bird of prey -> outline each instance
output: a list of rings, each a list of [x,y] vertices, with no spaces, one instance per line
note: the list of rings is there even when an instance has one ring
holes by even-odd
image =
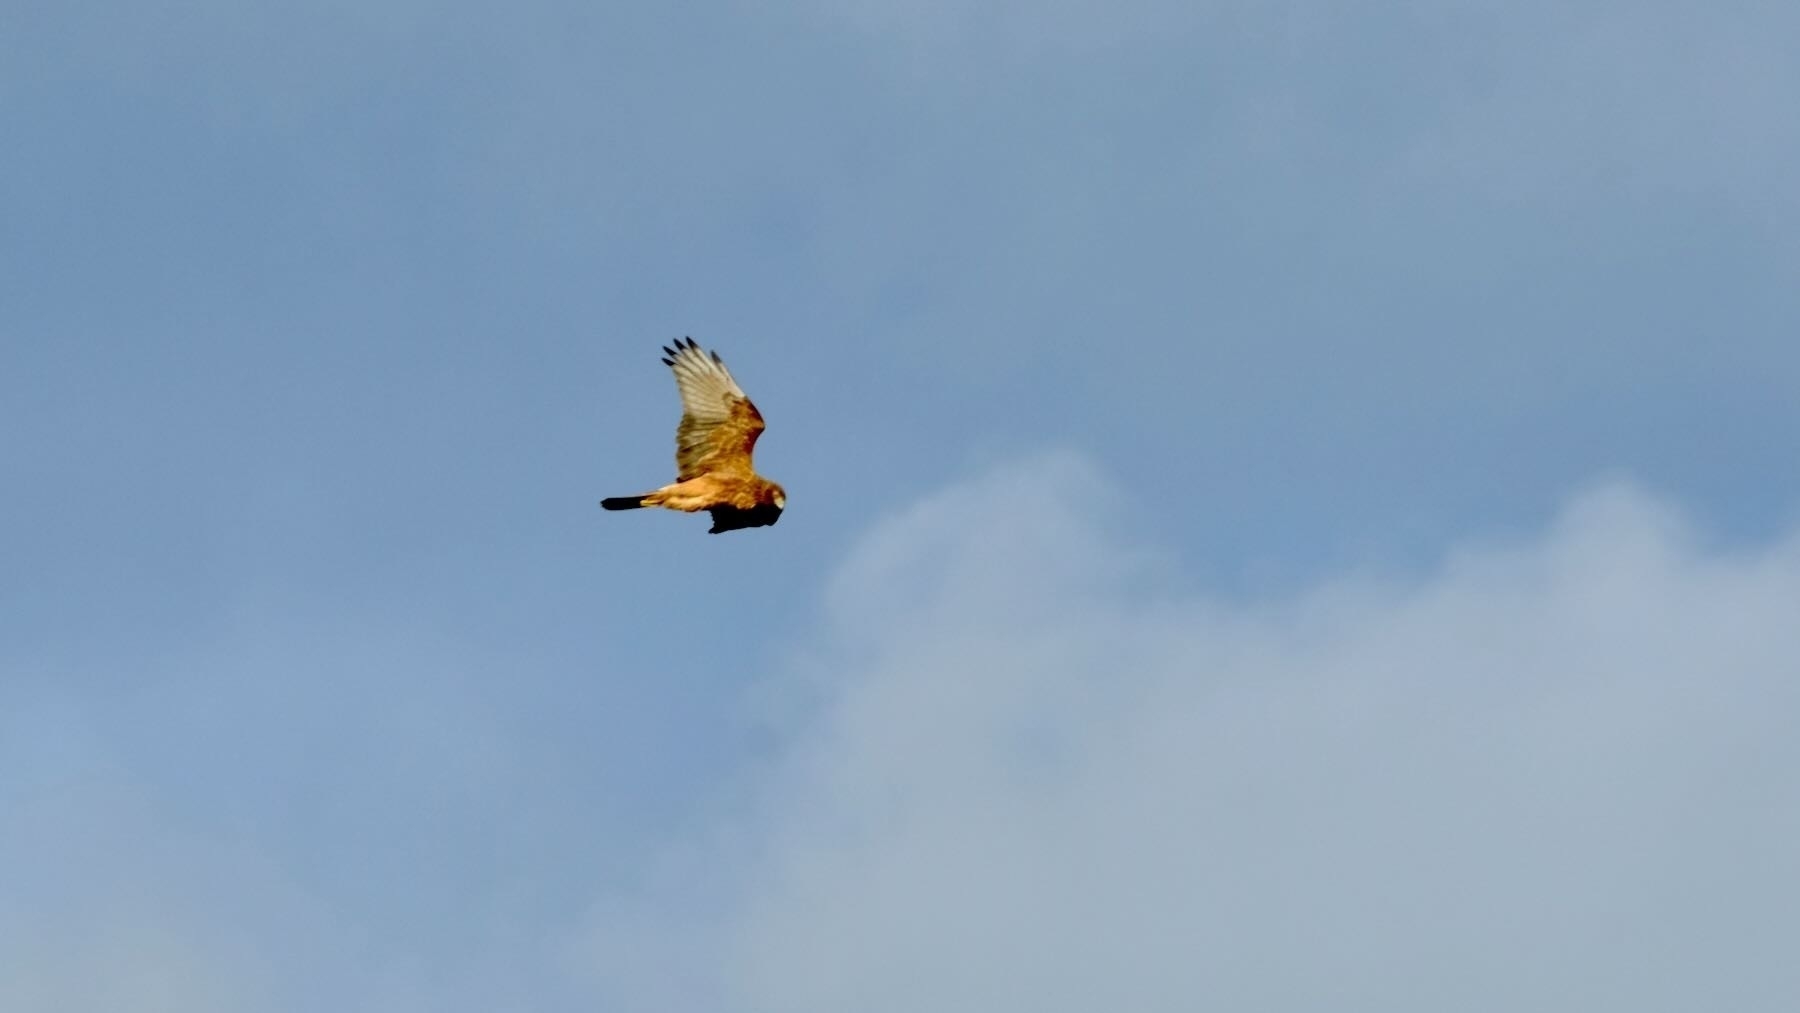
[[[601,506],[609,511],[659,507],[686,512],[709,511],[713,522],[709,534],[776,524],[786,504],[784,488],[754,473],[752,462],[753,447],[766,426],[760,413],[738,385],[716,352],[704,352],[690,337],[663,348],[667,357],[662,360],[673,372],[684,409],[677,431],[677,481],[645,494],[602,499]]]

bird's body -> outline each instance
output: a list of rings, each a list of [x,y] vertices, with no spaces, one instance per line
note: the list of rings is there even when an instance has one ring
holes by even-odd
[[[716,353],[708,354],[689,338],[664,349],[683,401],[683,415],[677,430],[677,481],[642,495],[603,499],[600,505],[612,511],[656,506],[686,512],[709,511],[713,520],[712,533],[775,524],[786,504],[782,486],[754,473],[752,462],[753,447],[765,427],[761,414],[737,384]]]

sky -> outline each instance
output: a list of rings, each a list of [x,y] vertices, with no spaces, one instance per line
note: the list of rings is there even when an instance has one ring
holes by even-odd
[[[1795,1009],[1800,989],[1786,941],[1799,935],[1800,601],[1800,67],[1790,57],[1800,13],[1787,4],[1167,2],[518,3],[11,0],[0,23],[0,765],[0,1008],[27,1011],[766,1011]],[[769,421],[756,462],[791,498],[780,526],[709,537],[704,517],[600,513],[596,501],[668,481],[678,405],[659,347],[684,334],[718,350]]]

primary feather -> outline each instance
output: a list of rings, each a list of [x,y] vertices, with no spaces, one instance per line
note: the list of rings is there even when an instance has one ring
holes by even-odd
[[[756,441],[765,427],[763,418],[716,353],[708,354],[690,339],[675,341],[675,348],[663,347],[668,357],[663,360],[673,371],[683,405],[683,415],[677,429],[677,452],[678,482],[709,472],[747,476],[753,474],[752,456]]]

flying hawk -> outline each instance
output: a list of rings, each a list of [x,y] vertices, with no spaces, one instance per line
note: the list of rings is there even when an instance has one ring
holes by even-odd
[[[673,371],[683,405],[683,414],[677,430],[677,481],[647,494],[603,499],[600,506],[611,511],[658,506],[685,512],[709,511],[713,521],[709,533],[776,524],[786,504],[783,487],[754,473],[752,450],[766,423],[715,352],[703,352],[690,336],[662,349],[668,356],[662,360]]]

